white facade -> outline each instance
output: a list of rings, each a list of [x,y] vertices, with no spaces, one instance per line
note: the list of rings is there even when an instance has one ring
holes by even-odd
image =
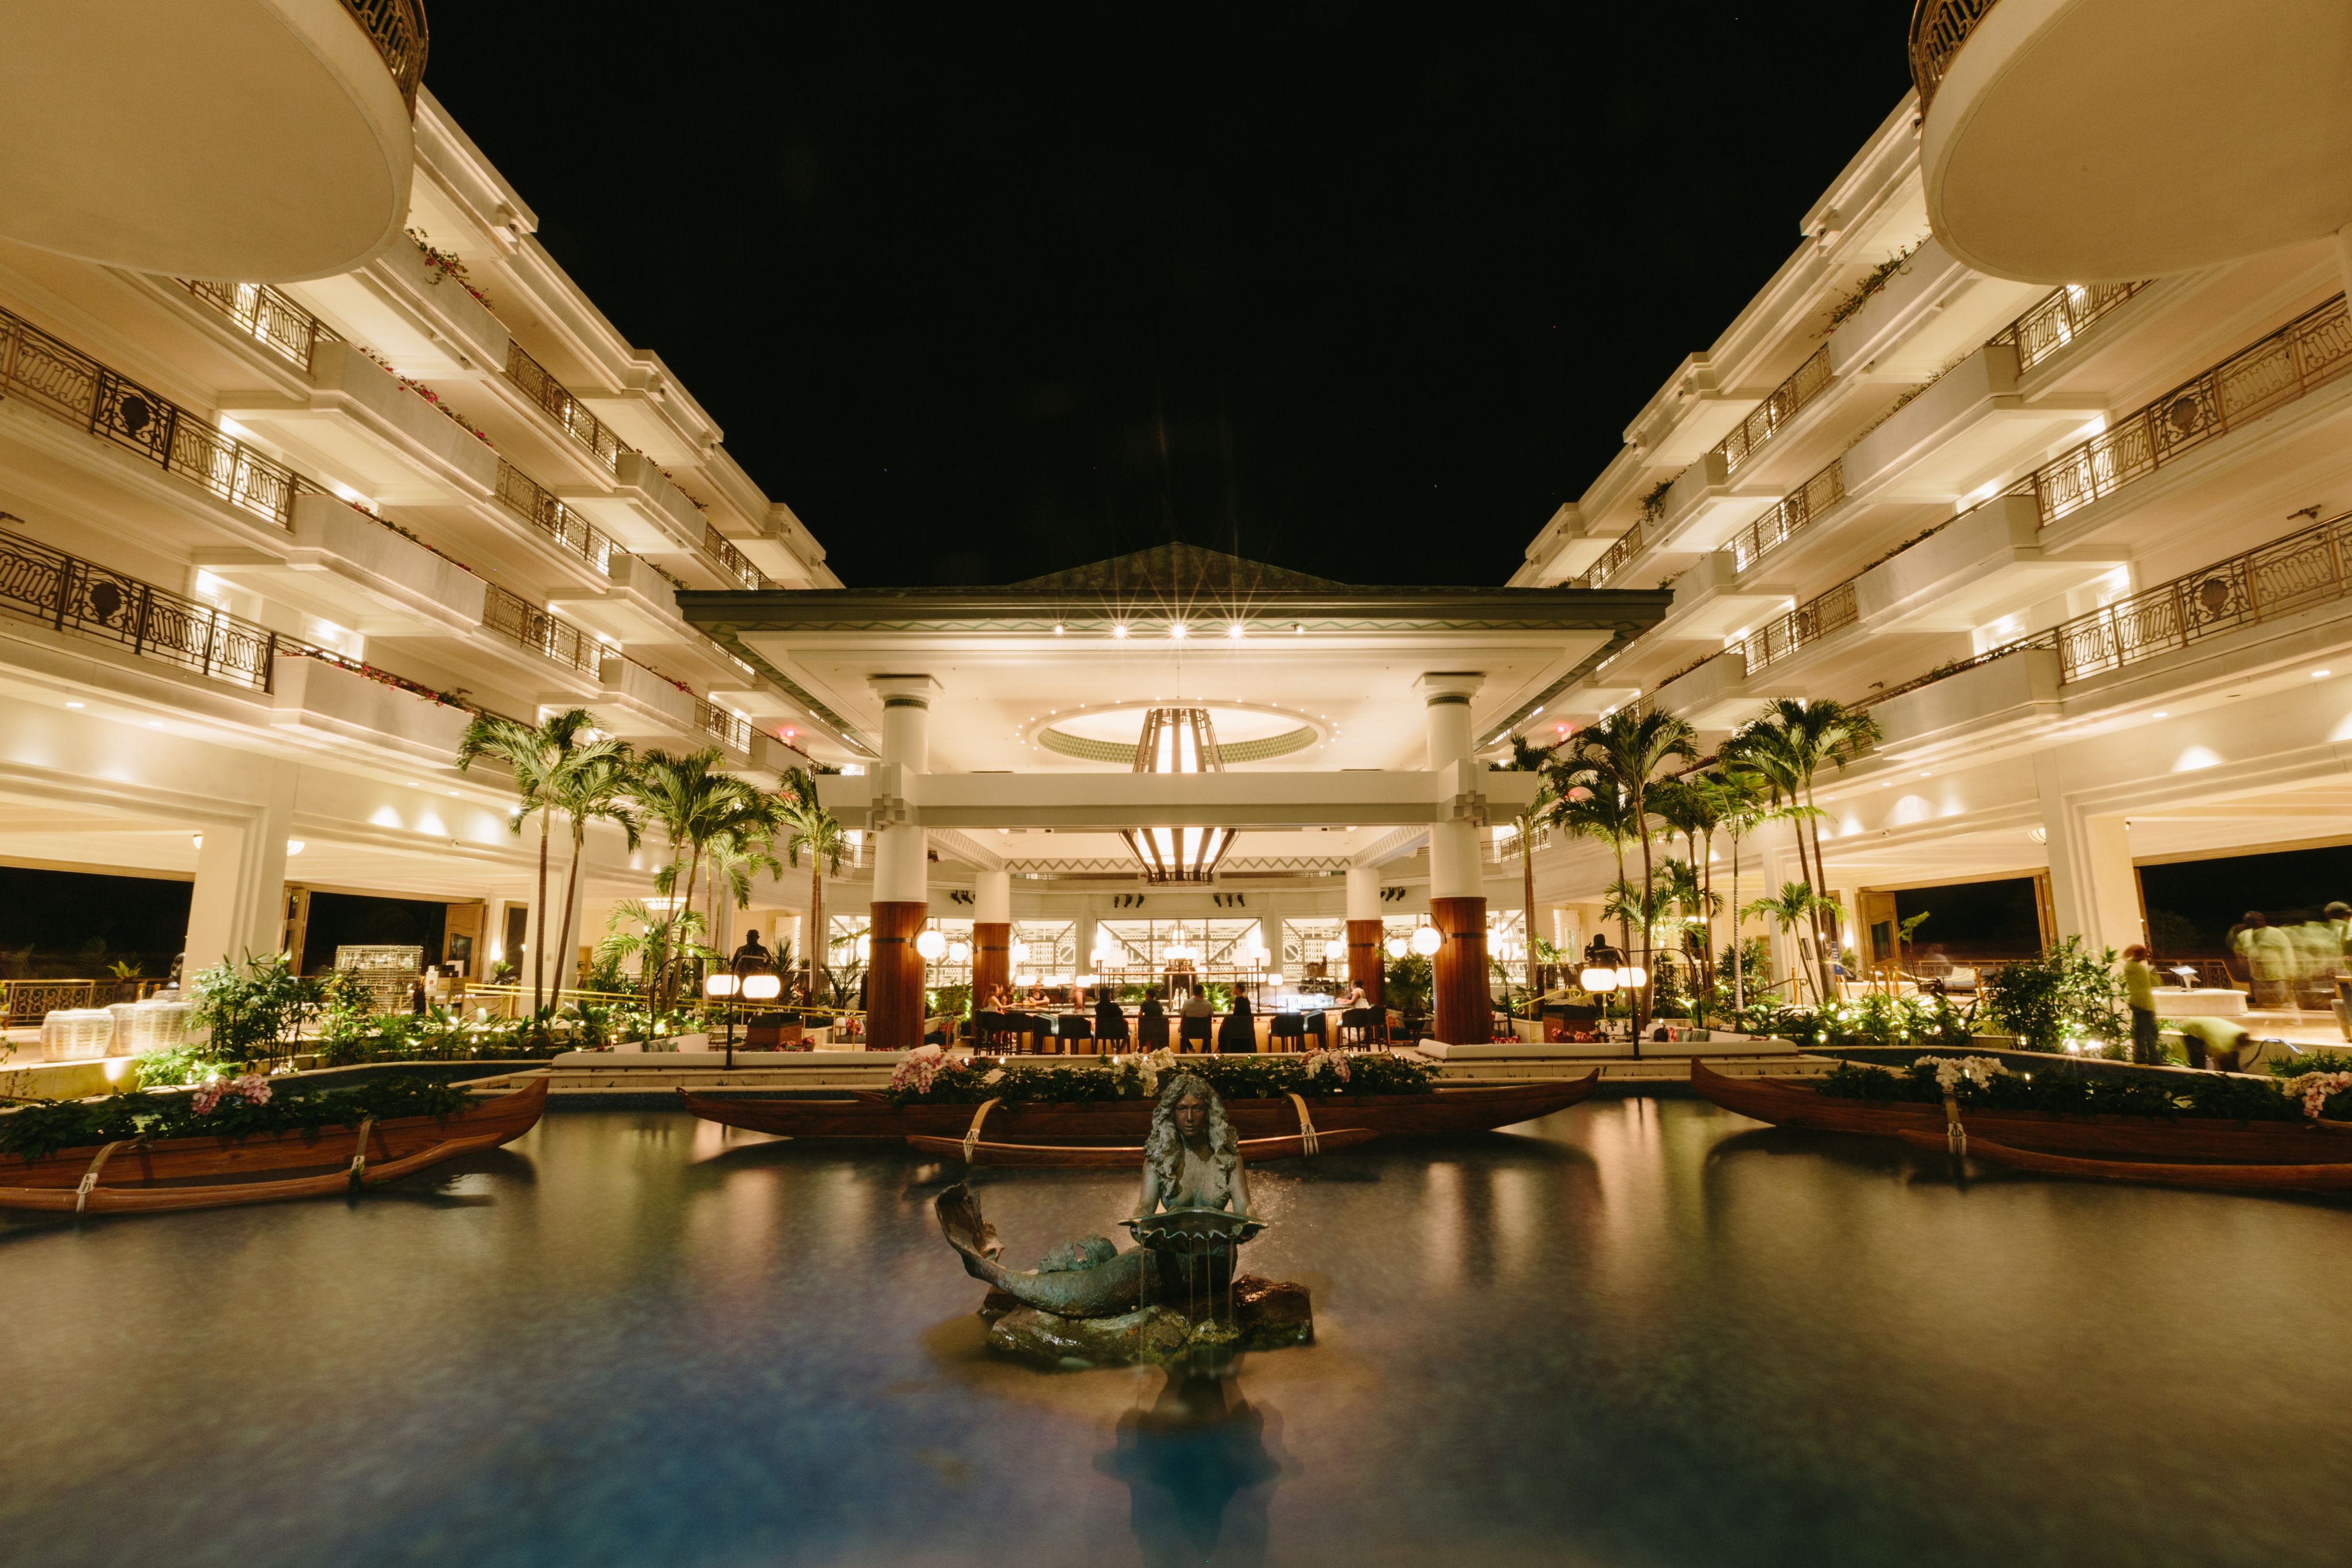
[[[1630,425],[1619,457],[1538,534],[1514,582],[1673,587],[1665,621],[1546,707],[1481,729],[1484,745],[1517,730],[1543,742],[1630,702],[1686,716],[1710,746],[1779,695],[1868,704],[1887,738],[1824,792],[1828,880],[1849,911],[1861,891],[2042,873],[2055,930],[2119,946],[2142,936],[2134,863],[2346,839],[2344,768],[2352,735],[2352,322],[2345,319],[2346,254],[2329,236],[2159,279],[2057,288],[1991,277],[1957,261],[1929,232],[1915,97],[1907,97],[1807,214],[1791,256],[1716,343],[1691,356]],[[1542,902],[1581,909],[1614,873],[1599,849],[1578,844],[1539,858]],[[1756,894],[1801,875],[1783,837],[1743,868]]]
[[[509,911],[531,900],[537,828],[510,832],[501,770],[456,771],[453,749],[469,715],[437,694],[522,719],[580,705],[631,742],[684,751],[719,744],[733,768],[767,782],[825,734],[825,716],[686,625],[676,604],[679,588],[833,586],[822,547],[730,459],[717,423],[652,354],[624,340],[533,237],[536,217],[427,92],[417,97],[405,229],[355,271],[271,287],[143,275],[0,240],[0,861],[194,880],[188,964],[275,949],[286,915],[283,884],[480,904],[478,959],[501,957]],[[615,831],[591,832],[585,941],[614,898],[648,893],[660,846],[629,855]],[[796,878],[769,902],[797,903]]]

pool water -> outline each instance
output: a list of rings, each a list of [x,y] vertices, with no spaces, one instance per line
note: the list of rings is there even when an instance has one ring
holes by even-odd
[[[1693,1100],[1597,1101],[1505,1134],[1369,1147],[1253,1173],[1271,1228],[1244,1254],[1248,1268],[1313,1287],[1319,1343],[1194,1371],[1035,1372],[984,1354],[977,1286],[940,1239],[929,1204],[950,1173],[899,1152],[792,1145],[666,1113],[557,1113],[513,1147],[361,1200],[0,1228],[0,1561],[14,1568],[77,1564],[1062,1564],[2341,1563],[2352,1551],[2352,1362],[2341,1350],[2352,1281],[2352,1207],[1993,1176],[1956,1185],[1942,1160],[1874,1141],[1775,1132]],[[1017,1263],[1078,1232],[1109,1233],[1134,1194],[1124,1173],[999,1173],[982,1176],[981,1198]]]

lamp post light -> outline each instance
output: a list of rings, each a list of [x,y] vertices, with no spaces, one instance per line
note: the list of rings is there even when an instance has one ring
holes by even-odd
[[[714,972],[704,977],[703,990],[706,998],[720,1002],[725,1019],[726,1066],[731,1071],[734,1025],[734,1000],[742,984],[741,978],[730,972]]]

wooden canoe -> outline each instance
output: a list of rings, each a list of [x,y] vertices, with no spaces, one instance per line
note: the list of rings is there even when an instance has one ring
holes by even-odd
[[[2322,1165],[2352,1163],[2352,1126],[2338,1123],[2252,1122],[2191,1117],[2072,1116],[2042,1112],[1972,1110],[1965,1117],[1973,1140],[1978,1132],[2006,1146],[2063,1155],[2236,1162],[2251,1165]],[[1883,1103],[1821,1095],[1808,1080],[1727,1077],[1694,1060],[1690,1079],[1695,1091],[1717,1105],[1779,1126],[1887,1136],[1921,1133],[1941,1141],[1947,1119],[1942,1105],[1910,1103]]]
[[[229,1136],[204,1135],[121,1145],[109,1156],[82,1211],[211,1207],[266,1200],[261,1196],[142,1205],[99,1201],[100,1196],[184,1191],[210,1195],[234,1191],[226,1177],[259,1177],[245,1186],[272,1189],[269,1197],[308,1196],[292,1186],[324,1176],[325,1190],[341,1190],[358,1146],[356,1127],[330,1124],[315,1130]],[[377,1176],[380,1171],[409,1172],[480,1148],[498,1147],[520,1136],[537,1124],[545,1108],[551,1079],[537,1075],[508,1092],[489,1097],[447,1117],[423,1115],[372,1123],[365,1149],[368,1185],[398,1176]],[[0,1159],[0,1208],[73,1211],[79,1190],[101,1150],[95,1145],[63,1150],[36,1160]]]
[[[2329,1193],[2352,1190],[2352,1163],[2319,1164],[2200,1164],[2087,1158],[2022,1149],[1983,1138],[1971,1128],[1967,1132],[1966,1156],[2040,1175],[2119,1182],[2236,1191]],[[1900,1134],[1906,1143],[1927,1152],[1948,1152],[1948,1134],[1906,1129]]]
[[[1598,1069],[1582,1078],[1529,1085],[1439,1088],[1428,1094],[1358,1097],[1342,1094],[1305,1097],[1318,1133],[1360,1128],[1387,1136],[1462,1134],[1507,1127],[1554,1113],[1589,1098],[1599,1085]],[[894,1105],[882,1094],[860,1092],[845,1097],[802,1100],[746,1097],[679,1090],[682,1105],[698,1117],[723,1124],[803,1139],[943,1137],[961,1142],[978,1108],[965,1103]],[[1029,1102],[1000,1103],[989,1113],[986,1129],[1008,1142],[1139,1147],[1149,1130],[1153,1103],[1139,1100],[1077,1104]],[[1227,1115],[1241,1138],[1276,1137],[1297,1130],[1297,1109],[1288,1097],[1226,1100]]]
[[[1140,1145],[1095,1146],[979,1142],[972,1149],[971,1165],[1028,1168],[1139,1168],[1145,1152]],[[1237,1147],[1245,1165],[1299,1156],[1304,1151],[1304,1135],[1295,1133],[1286,1136],[1240,1140]],[[911,1134],[906,1140],[909,1146],[930,1156],[962,1159],[966,1154],[962,1139]],[[1318,1154],[1367,1143],[1381,1135],[1367,1129],[1352,1128],[1317,1134]]]
[[[377,1186],[464,1155],[499,1146],[502,1140],[495,1134],[444,1140],[388,1164],[369,1164],[355,1174],[348,1165],[308,1175],[289,1174],[265,1180],[238,1182],[114,1183],[104,1173],[86,1195],[77,1188],[0,1188],[0,1207],[52,1212],[101,1214],[164,1212],[237,1206],[347,1194],[356,1189]]]

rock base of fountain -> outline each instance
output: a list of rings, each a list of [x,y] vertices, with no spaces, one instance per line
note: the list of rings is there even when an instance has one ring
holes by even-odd
[[[1157,1304],[1113,1317],[1065,1317],[1024,1305],[1007,1293],[991,1290],[979,1312],[991,1325],[986,1343],[992,1352],[1034,1364],[1069,1369],[1169,1363],[1206,1346],[1234,1351],[1264,1351],[1313,1343],[1312,1301],[1305,1285],[1242,1274],[1233,1281],[1231,1323],[1211,1317],[1194,1319],[1179,1308]]]

